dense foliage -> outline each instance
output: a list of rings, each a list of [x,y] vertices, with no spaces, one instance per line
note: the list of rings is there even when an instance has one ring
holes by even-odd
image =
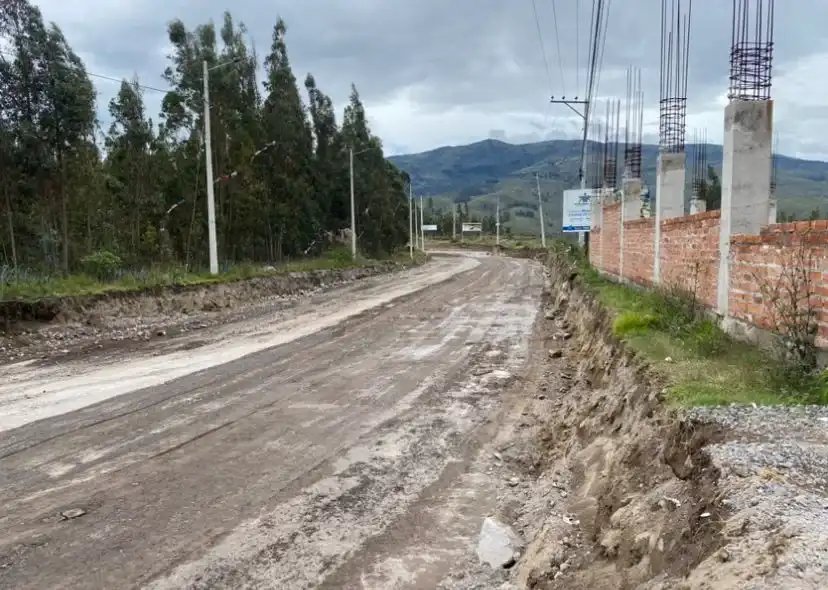
[[[358,91],[353,88],[340,126],[331,99],[320,90],[310,73],[299,90],[288,58],[285,23],[280,19],[274,27],[270,51],[261,61],[247,41],[246,29],[227,12],[219,30],[211,23],[188,30],[180,19],[168,24],[168,37],[173,48],[163,77],[170,86],[157,121],[147,114],[142,85],[125,79],[108,107],[112,125],[102,130],[97,117],[96,95],[90,76],[57,25],[44,23],[40,11],[27,0],[5,0],[0,7],[0,209],[4,223],[0,233],[0,266],[66,273],[93,265],[107,269],[115,262],[132,267],[185,263],[192,267],[206,266],[207,240],[205,161],[203,139],[203,61],[213,68],[209,75],[219,254],[222,261],[278,261],[313,253],[328,236],[350,226],[348,152],[351,147],[357,155],[355,183],[359,245],[367,255],[381,255],[406,242],[408,232],[407,177],[384,158],[381,141],[370,132]],[[263,63],[266,80],[257,79]]]

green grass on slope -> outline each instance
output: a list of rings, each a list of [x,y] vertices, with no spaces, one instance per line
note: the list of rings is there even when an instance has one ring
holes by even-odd
[[[164,269],[154,269],[146,272],[126,273],[119,279],[111,281],[102,281],[83,274],[75,274],[63,277],[24,276],[0,282],[0,301],[17,300],[31,301],[51,297],[65,297],[86,296],[112,292],[138,291],[150,288],[177,286],[191,286],[227,283],[250,278],[300,272],[364,267],[381,261],[362,258],[353,261],[348,250],[336,249],[324,257],[288,263],[273,269],[267,269],[263,265],[239,264],[217,275],[187,272],[180,268]],[[412,262],[406,249],[388,259],[404,264]],[[414,263],[423,262],[422,254],[417,251]]]
[[[789,363],[775,359],[757,348],[730,338],[693,303],[692,299],[681,293],[643,291],[608,281],[588,266],[583,266],[582,277],[586,284],[615,315],[613,332],[648,359],[668,379],[668,400],[682,406],[741,404],[828,404],[828,373],[818,374],[802,370]]]

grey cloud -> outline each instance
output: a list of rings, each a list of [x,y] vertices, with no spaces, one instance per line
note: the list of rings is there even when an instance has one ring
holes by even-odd
[[[383,102],[405,87],[423,112],[441,112],[460,106],[484,112],[535,111],[541,120],[549,94],[582,94],[591,8],[590,0],[572,0],[556,2],[563,83],[561,77],[552,17],[552,0],[536,0],[549,62],[551,83],[547,76],[539,48],[536,25],[529,2],[507,2],[503,0],[348,0],[301,0],[278,8],[287,22],[290,54],[299,79],[311,70],[322,89],[339,102],[345,100],[351,82],[355,82],[366,102]],[[136,71],[146,84],[158,84],[165,64],[161,51],[166,43],[166,23],[179,17],[191,28],[212,19],[219,23],[225,5],[211,0],[196,3],[185,0],[134,0],[123,15],[116,4],[102,4],[101,15],[89,10],[63,29],[77,50],[95,54],[94,64],[110,74],[131,76]],[[659,64],[660,4],[657,0],[616,0],[610,3],[611,20],[604,55],[600,94],[622,96],[625,88],[624,70],[631,64],[642,67],[648,105],[657,101]],[[731,2],[724,0],[694,0],[689,100],[690,110],[709,110],[712,102],[727,89]],[[777,5],[776,40],[776,71],[784,71],[796,60],[828,47],[821,31],[828,17],[828,6],[821,0],[799,0]],[[266,53],[278,9],[263,10],[260,2],[237,0],[230,9],[237,21],[245,22],[260,54]],[[59,0],[41,0],[45,16],[50,19],[50,7],[57,10]],[[568,116],[564,107],[554,115]]]

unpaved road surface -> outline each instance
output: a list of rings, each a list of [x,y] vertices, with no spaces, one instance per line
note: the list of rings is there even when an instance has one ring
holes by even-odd
[[[259,317],[255,322],[222,327],[211,333],[147,344],[144,349],[107,353],[54,366],[5,366],[0,394],[0,589],[226,588],[434,588],[459,559],[473,557],[473,543],[486,510],[486,493],[468,470],[503,414],[503,400],[529,372],[533,333],[543,285],[543,271],[538,263],[507,258],[462,256],[442,259],[410,273],[293,310],[289,317]]]

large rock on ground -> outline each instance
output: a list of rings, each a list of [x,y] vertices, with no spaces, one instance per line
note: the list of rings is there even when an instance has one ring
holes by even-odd
[[[523,541],[511,527],[491,517],[487,517],[483,522],[477,547],[477,554],[480,560],[493,568],[507,568],[512,566],[520,556],[520,551],[523,546]]]

